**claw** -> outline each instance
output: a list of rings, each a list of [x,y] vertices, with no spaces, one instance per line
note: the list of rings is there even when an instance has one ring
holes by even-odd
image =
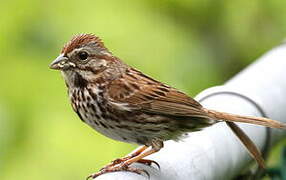
[[[139,163],[149,166],[152,166],[150,165],[155,164],[158,168],[160,171],[160,167],[159,163],[155,162],[157,161],[146,159],[141,159],[138,161],[136,162]]]

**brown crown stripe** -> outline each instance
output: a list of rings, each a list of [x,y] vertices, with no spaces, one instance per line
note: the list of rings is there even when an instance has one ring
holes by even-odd
[[[106,49],[103,43],[100,38],[92,34],[81,34],[74,36],[63,48],[61,52],[61,53],[66,54],[67,54],[73,50],[80,47],[85,44],[92,42],[97,43],[98,47],[100,47]]]

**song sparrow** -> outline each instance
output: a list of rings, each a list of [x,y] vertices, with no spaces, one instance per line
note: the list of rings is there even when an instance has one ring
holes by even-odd
[[[156,162],[149,160],[141,159],[160,150],[163,146],[163,141],[170,140],[179,140],[184,133],[197,131],[221,121],[225,121],[246,147],[261,167],[265,167],[263,158],[261,156],[259,151],[253,143],[234,122],[240,122],[254,124],[276,128],[285,128],[284,124],[267,118],[242,116],[207,109],[189,96],[178,90],[151,78],[139,71],[129,66],[116,57],[106,48],[101,40],[97,36],[90,34],[83,34],[73,37],[63,48],[60,55],[51,63],[50,68],[61,71],[66,83],[73,110],[77,113],[81,120],[99,132],[106,136],[116,140],[144,145],[134,152],[123,158],[114,161],[105,167],[99,172],[88,177],[94,178],[103,173],[123,170],[138,173],[145,171],[128,166],[135,162],[143,163],[149,165]]]

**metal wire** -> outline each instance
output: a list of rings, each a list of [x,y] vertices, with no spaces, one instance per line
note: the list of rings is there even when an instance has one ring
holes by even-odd
[[[214,92],[211,94],[209,94],[203,97],[200,98],[202,99],[196,99],[201,103],[205,100],[212,97],[213,96],[225,94],[236,96],[245,100],[252,104],[258,110],[262,117],[270,118],[266,115],[266,113],[263,109],[259,104],[249,97],[240,93],[232,91],[227,91],[223,90],[221,91]],[[266,171],[266,170],[258,166],[255,171],[248,171],[245,173],[240,174],[236,177],[234,179],[240,180],[244,179],[259,180],[265,175]],[[267,160],[269,155],[271,140],[271,130],[269,127],[265,127],[266,132],[265,136],[265,142],[261,152],[264,159],[265,160]]]

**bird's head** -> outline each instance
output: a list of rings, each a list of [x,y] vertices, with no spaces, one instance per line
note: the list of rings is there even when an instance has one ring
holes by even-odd
[[[109,71],[114,70],[114,74],[116,75],[116,69],[122,64],[120,60],[112,55],[112,53],[106,48],[101,40],[96,36],[92,34],[81,34],[73,37],[63,48],[60,54],[50,65],[51,69],[61,70],[64,77],[68,85],[74,83],[76,79],[91,81],[96,79],[100,74],[109,69]]]

